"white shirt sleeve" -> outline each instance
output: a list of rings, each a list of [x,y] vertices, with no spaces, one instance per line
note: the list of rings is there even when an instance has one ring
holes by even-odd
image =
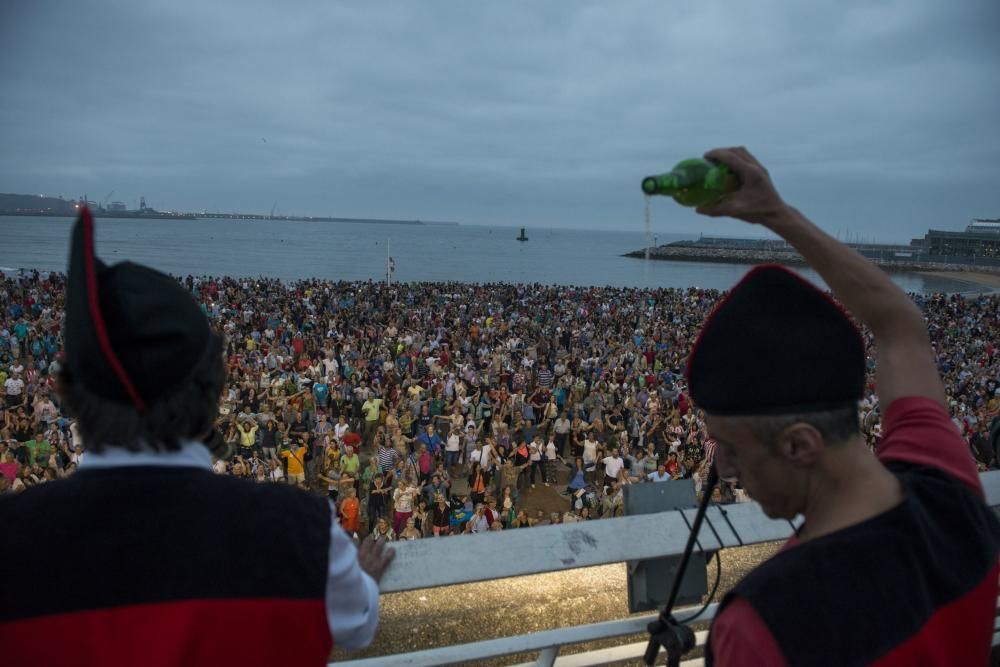
[[[325,603],[329,629],[336,646],[351,649],[359,649],[368,646],[374,637],[378,622],[379,602],[378,584],[360,568],[357,557],[357,550],[351,539],[337,522],[334,506],[330,503],[333,518],[331,522],[331,533]]]

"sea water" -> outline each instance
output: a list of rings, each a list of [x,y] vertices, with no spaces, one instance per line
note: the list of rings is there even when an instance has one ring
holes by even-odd
[[[516,242],[519,225],[506,227],[356,223],[225,220],[150,220],[113,218],[96,220],[97,255],[107,264],[128,260],[145,264],[175,275],[273,276],[288,281],[312,277],[330,280],[385,280],[386,244],[390,242],[396,266],[392,282],[430,281],[503,282],[626,287],[729,288],[747,272],[749,265],[648,260],[620,256],[649,245],[645,231],[604,231],[526,226],[529,242]],[[0,217],[0,267],[66,271],[72,218]],[[968,291],[968,283],[916,274],[893,274],[893,279],[909,292]],[[659,243],[698,237],[693,235],[658,234]],[[806,277],[820,283],[814,272],[801,270]]]

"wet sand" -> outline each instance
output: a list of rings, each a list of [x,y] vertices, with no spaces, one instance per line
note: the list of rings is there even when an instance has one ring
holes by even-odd
[[[975,271],[918,271],[919,274],[928,276],[945,278],[968,283],[971,289],[981,288],[985,291],[992,291],[1000,288],[1000,273],[991,273]]]
[[[626,570],[623,563],[554,573],[383,595],[381,599],[380,628],[372,646],[360,653],[335,652],[332,658],[337,660],[390,654],[496,638],[569,626],[623,618],[627,616]],[[781,544],[772,543],[722,551],[722,579],[716,601],[758,563],[773,554]],[[644,640],[642,635],[576,645],[563,650],[565,654]],[[477,663],[492,666],[509,665],[534,660],[537,654],[526,653]],[[714,584],[715,568],[713,563],[709,569],[709,588]]]

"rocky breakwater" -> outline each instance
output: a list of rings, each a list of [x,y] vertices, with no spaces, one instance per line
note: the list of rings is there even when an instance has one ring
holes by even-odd
[[[806,265],[805,260],[795,250],[789,250],[713,247],[702,247],[691,245],[676,245],[672,244],[649,248],[649,259],[683,261],[746,264],[775,263],[789,265]],[[622,256],[644,259],[646,255],[646,249],[638,249]]]
[[[773,263],[791,266],[805,266],[806,262],[800,254],[793,249],[778,242],[765,241],[753,243],[728,245],[708,244],[698,241],[682,241],[649,248],[649,258],[658,260],[742,264],[754,264]],[[888,257],[872,250],[858,248],[860,252],[869,258],[873,263],[887,271],[912,272],[970,272],[1000,274],[1000,267],[988,267],[975,264],[965,258],[955,258],[954,262],[922,261],[916,258]],[[622,256],[642,259],[646,258],[646,248],[628,252]]]

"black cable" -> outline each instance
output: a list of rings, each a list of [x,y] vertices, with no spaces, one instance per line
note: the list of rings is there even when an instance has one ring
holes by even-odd
[[[721,559],[718,550],[713,554],[716,562],[716,579],[711,592],[703,606],[697,612],[688,618],[678,622],[684,624],[690,623],[701,615],[712,602],[717,592],[721,579]],[[720,551],[724,546],[722,541],[707,513],[704,518],[718,543]]]
[[[716,580],[713,586],[711,593],[701,608],[694,614],[687,619],[676,621],[681,624],[688,624],[702,614],[711,603],[714,598],[721,580],[721,561],[718,550],[713,553],[716,564]],[[707,513],[704,516],[704,520],[718,542],[720,551],[724,546],[722,540],[711,521]],[[681,516],[690,531],[694,528],[681,510],[680,512]],[[695,538],[700,553],[704,555],[705,551],[700,543],[700,539]]]
[[[672,615],[673,606],[676,601],[684,575],[696,542],[700,528],[711,500],[711,494],[718,481],[717,469],[712,465],[709,472],[685,548],[682,554],[667,601],[656,620],[648,624],[647,629],[651,636],[644,655],[644,663],[652,666],[662,645],[667,655],[667,664],[672,667],[679,667],[681,655],[695,647],[695,636],[691,629],[677,622]],[[687,525],[686,516],[681,512],[682,517]]]
[[[718,482],[718,474],[716,469],[713,465],[709,470],[708,478],[705,485],[705,494],[697,509],[693,525],[688,523],[685,514],[681,512],[682,519],[690,526],[689,537],[675,576],[667,602],[664,608],[668,617],[673,607],[680,590],[681,585],[694,545],[697,541],[698,534],[708,506],[711,502],[711,491]]]
[[[714,599],[721,581],[721,559],[718,551],[715,551],[714,556],[716,564],[716,579],[711,592],[703,605],[698,611],[688,618],[677,621],[681,624],[689,624],[703,614]]]

